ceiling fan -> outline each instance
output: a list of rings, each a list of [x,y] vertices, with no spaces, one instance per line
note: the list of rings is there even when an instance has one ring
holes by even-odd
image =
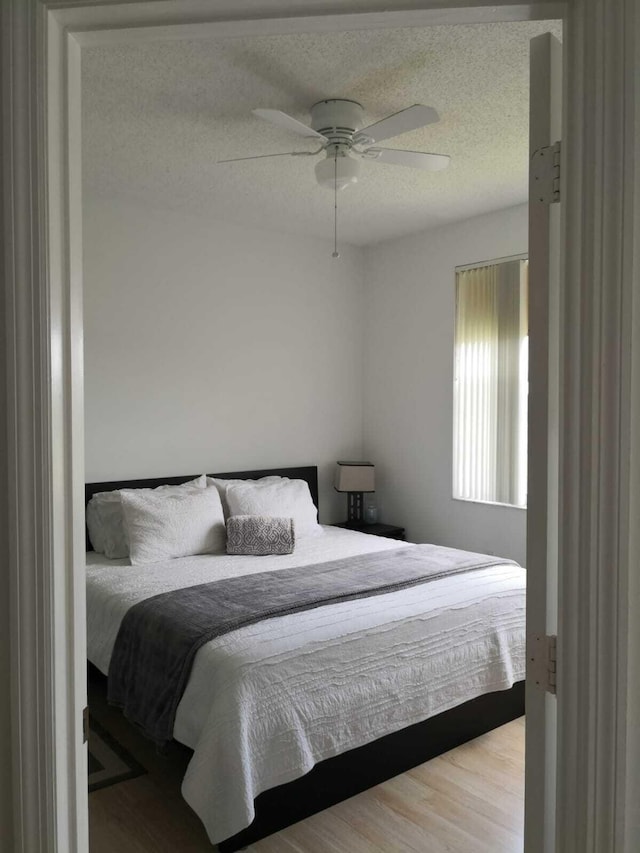
[[[311,106],[311,126],[306,125],[278,109],[254,109],[253,114],[278,126],[318,142],[320,147],[313,151],[293,151],[220,160],[219,164],[281,156],[315,156],[324,152],[325,157],[315,165],[316,179],[320,185],[336,191],[344,189],[358,181],[361,160],[404,166],[430,171],[438,171],[448,167],[450,158],[446,155],[378,147],[379,142],[439,121],[439,116],[434,108],[422,105],[413,105],[362,129],[364,113],[361,103],[345,99],[325,99]]]

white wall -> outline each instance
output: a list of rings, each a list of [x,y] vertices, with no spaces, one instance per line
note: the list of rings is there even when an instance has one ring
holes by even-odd
[[[432,542],[507,556],[525,563],[525,510],[452,500],[453,354],[455,291],[454,266],[527,252],[527,208],[523,205],[372,247],[365,251],[365,291],[366,321],[364,419],[364,452],[376,465],[378,488],[376,496],[381,520],[406,525],[409,540]]]
[[[253,229],[112,201],[88,201],[84,217],[86,480],[90,481],[318,463],[321,483],[321,514],[324,521],[344,518],[345,498],[333,492],[331,481],[335,460],[362,455],[362,250],[345,246],[338,261],[331,258],[331,243]]]
[[[376,463],[380,518],[407,526],[409,538],[525,558],[525,511],[457,501],[451,498],[454,266],[524,252],[527,245],[527,213],[525,205],[362,250],[345,247],[338,262],[331,258],[331,243],[216,222],[112,200],[92,200],[86,204],[84,223],[85,283],[85,341],[86,479],[90,481],[245,468],[318,463],[320,469],[322,518],[327,521],[344,518],[346,500],[330,487],[334,461],[366,456]]]

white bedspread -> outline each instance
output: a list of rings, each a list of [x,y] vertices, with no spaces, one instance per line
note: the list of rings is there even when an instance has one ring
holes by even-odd
[[[355,600],[268,620],[215,639],[200,649],[175,719],[174,738],[195,750],[182,785],[182,794],[203,822],[214,844],[250,825],[254,815],[253,800],[262,791],[305,775],[315,763],[420,721],[487,692],[509,688],[525,675],[525,571],[516,566],[496,566],[384,595]],[[89,553],[87,571],[88,658],[106,674],[119,625],[128,607],[153,594],[230,576],[320,562],[360,553],[403,547],[403,543],[325,526],[320,536],[301,540],[291,556],[261,557],[199,556],[139,567]]]

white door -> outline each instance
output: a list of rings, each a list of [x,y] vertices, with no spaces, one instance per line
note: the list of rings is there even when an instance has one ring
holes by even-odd
[[[556,697],[548,691],[547,674],[553,668],[553,645],[545,639],[557,634],[558,546],[558,485],[560,314],[560,234],[559,171],[562,112],[562,67],[561,44],[550,34],[542,34],[531,41],[530,118],[529,260],[529,384],[527,558],[527,636],[525,853],[549,853],[555,850]]]

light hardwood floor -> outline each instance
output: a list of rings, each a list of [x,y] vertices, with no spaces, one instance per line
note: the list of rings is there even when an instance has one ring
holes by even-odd
[[[249,853],[436,853],[518,853],[523,850],[524,717],[250,846]],[[213,853],[213,849],[197,817],[180,797],[180,783],[189,754],[178,748],[162,757],[105,704],[102,696],[91,695],[92,711],[149,771],[146,775],[95,792],[89,795],[90,853]]]

